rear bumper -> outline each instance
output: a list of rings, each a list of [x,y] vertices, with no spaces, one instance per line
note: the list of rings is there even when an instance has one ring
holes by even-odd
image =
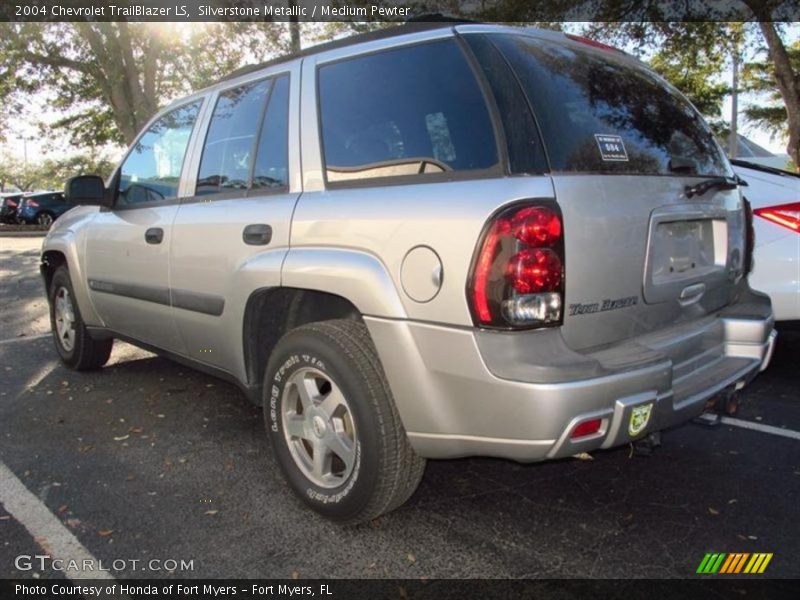
[[[429,458],[449,458],[473,455],[496,456],[525,462],[564,457],[581,452],[621,445],[652,432],[684,422],[702,413],[708,399],[727,389],[740,389],[769,364],[776,337],[769,300],[761,294],[748,293],[743,301],[711,316],[674,326],[594,352],[577,354],[566,347],[557,328],[524,334],[525,344],[511,343],[508,334],[444,327],[412,322],[365,318],[379,353],[408,435],[417,453]],[[648,423],[635,437],[628,429],[635,406],[652,405]],[[570,434],[578,423],[600,418],[601,430],[590,436],[571,440]]]

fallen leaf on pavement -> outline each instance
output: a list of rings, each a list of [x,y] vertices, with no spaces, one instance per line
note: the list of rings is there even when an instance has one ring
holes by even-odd
[[[217,514],[220,511],[215,509],[213,510],[209,510],[204,513],[206,515],[212,516]]]
[[[115,530],[108,529],[98,530],[98,534],[103,537],[107,537],[113,534]]]
[[[122,441],[127,439],[130,437],[127,433],[126,435],[117,437],[113,437],[114,441]]]

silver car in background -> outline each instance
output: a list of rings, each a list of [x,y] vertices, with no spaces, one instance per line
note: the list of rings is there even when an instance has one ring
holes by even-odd
[[[627,444],[698,416],[714,396],[743,387],[768,365],[775,338],[770,300],[747,286],[752,236],[738,181],[703,119],[681,94],[635,59],[604,45],[554,32],[473,24],[417,23],[326,44],[282,60],[245,69],[166,108],[152,119],[108,182],[87,175],[70,180],[67,195],[81,206],[58,220],[44,242],[42,261],[56,348],[67,367],[93,369],[106,363],[114,339],[124,339],[237,383],[263,411],[275,459],[291,487],[313,510],[343,523],[362,522],[402,505],[415,492],[427,459],[483,455],[532,463]]]

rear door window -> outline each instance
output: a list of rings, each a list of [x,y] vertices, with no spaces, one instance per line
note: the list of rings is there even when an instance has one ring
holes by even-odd
[[[281,76],[275,80],[270,96],[260,133],[251,187],[263,191],[277,192],[288,189],[288,132],[289,110],[289,76]]]
[[[203,151],[196,188],[195,195],[202,195],[247,189],[249,182],[259,121],[271,86],[271,81],[263,80],[222,92],[219,96],[210,123]]]
[[[403,177],[424,179],[448,178],[457,173],[480,174],[499,165],[498,154],[492,121],[481,90],[462,52],[453,39],[388,50],[320,66],[318,77],[320,112],[326,179],[330,183]]]
[[[651,71],[614,52],[581,47],[578,43],[558,42],[517,35],[494,34],[489,37],[505,56],[518,77],[536,116],[553,171],[642,174],[731,175],[728,165],[710,129],[692,105],[676,90]]]

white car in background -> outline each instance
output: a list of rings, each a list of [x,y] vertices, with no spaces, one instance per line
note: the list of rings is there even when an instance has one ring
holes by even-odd
[[[751,288],[767,293],[771,298],[776,321],[800,321],[800,175],[743,160],[731,160],[734,170],[749,185],[742,190],[752,206],[755,235],[754,267],[750,277]]]

